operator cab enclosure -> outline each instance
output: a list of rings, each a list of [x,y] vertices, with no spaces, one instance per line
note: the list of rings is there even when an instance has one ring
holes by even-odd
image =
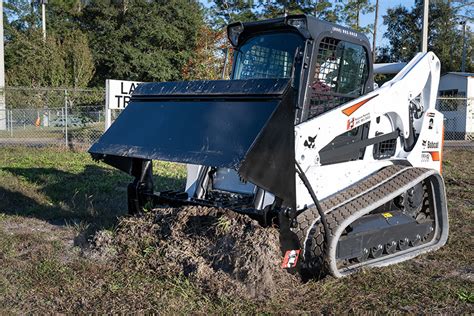
[[[244,23],[237,22],[228,26],[228,37],[234,49],[233,67],[230,80],[271,79],[288,79],[295,92],[294,101],[294,124],[301,123],[369,92],[373,84],[372,65],[369,42],[365,36],[352,30],[305,15],[296,15],[269,20]],[[259,198],[253,206],[260,210],[274,201],[273,193],[260,192],[259,188],[239,177],[236,169],[220,168],[213,173],[212,187],[216,190],[241,194],[249,194]],[[343,136],[337,140],[346,142],[363,137],[363,128]],[[187,192],[192,195],[197,191],[192,179],[188,178]],[[197,181],[198,167],[188,167],[188,174],[195,175],[194,180]]]
[[[235,50],[231,80],[239,80],[269,78],[287,78],[293,80],[292,85],[297,91],[296,113],[295,122],[297,124],[365,94],[373,90],[373,71],[370,44],[365,35],[344,27],[317,19],[311,16],[301,15],[290,15],[290,16],[262,21],[230,24],[227,29],[229,40]]]

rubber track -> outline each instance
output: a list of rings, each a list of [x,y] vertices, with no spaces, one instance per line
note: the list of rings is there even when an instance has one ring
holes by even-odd
[[[402,170],[408,168],[405,166],[389,166],[362,180],[342,191],[326,198],[320,201],[320,204],[324,212],[327,213],[331,211],[336,207],[343,204],[360,195],[371,190],[385,180],[394,176]],[[312,226],[315,221],[319,219],[319,214],[316,208],[314,207],[308,209],[299,215],[296,219],[297,228],[293,230],[297,235],[300,241],[303,242],[308,232],[308,228]]]
[[[369,208],[377,203],[393,192],[410,184],[413,180],[421,177],[425,174],[432,173],[432,171],[426,169],[403,166],[390,166],[381,170],[339,193],[329,197],[321,201],[321,205],[327,217],[329,233],[333,240],[337,229],[341,230],[340,226],[350,217],[361,210]],[[323,233],[324,229],[319,220],[319,215],[315,208],[311,208],[297,216],[297,228],[293,230],[297,235],[302,246],[304,259],[305,264],[303,268],[309,271],[313,274],[321,273],[323,269],[322,259],[325,248]],[[329,261],[329,272],[334,275],[338,276],[342,276],[336,266],[335,249],[331,249],[334,257],[330,256]],[[338,242],[334,239],[330,248],[335,248]],[[347,227],[351,222],[347,222],[343,228]]]

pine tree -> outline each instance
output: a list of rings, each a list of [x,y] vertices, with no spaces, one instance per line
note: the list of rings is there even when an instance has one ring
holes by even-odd
[[[330,22],[337,22],[339,18],[336,7],[335,8],[330,0],[309,0],[305,1],[285,0],[276,0],[270,1],[260,0],[260,7],[264,17],[271,18],[293,14],[304,14],[311,15]]]
[[[375,10],[375,6],[371,2],[370,0],[348,0],[337,5],[340,9],[342,22],[343,22],[349,27],[357,31],[365,33],[369,33],[372,29],[373,25],[362,26],[360,22],[361,15],[371,13]]]

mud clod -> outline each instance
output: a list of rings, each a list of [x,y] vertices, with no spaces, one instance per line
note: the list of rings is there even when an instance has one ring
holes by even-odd
[[[246,216],[224,209],[185,206],[180,208],[158,208],[140,216],[123,218],[111,239],[106,238],[99,232],[91,243],[96,252],[111,254],[108,260],[127,268],[154,270],[160,276],[186,276],[197,286],[207,292],[217,295],[237,295],[250,298],[265,299],[285,288],[290,288],[299,284],[299,279],[280,268],[281,256],[279,244],[279,231],[275,228],[263,228],[255,221]]]

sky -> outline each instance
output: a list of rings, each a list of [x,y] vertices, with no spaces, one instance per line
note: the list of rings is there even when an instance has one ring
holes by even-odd
[[[396,7],[401,5],[409,8],[413,7],[415,2],[414,0],[379,0],[379,8],[377,28],[377,32],[376,45],[377,47],[386,46],[389,44],[387,39],[382,35],[386,32],[386,27],[383,23],[383,17],[386,13],[388,9]],[[374,23],[375,13],[376,12],[365,15],[363,15],[361,19],[361,25],[364,26],[369,24]],[[372,36],[370,36],[371,45],[372,43]]]

